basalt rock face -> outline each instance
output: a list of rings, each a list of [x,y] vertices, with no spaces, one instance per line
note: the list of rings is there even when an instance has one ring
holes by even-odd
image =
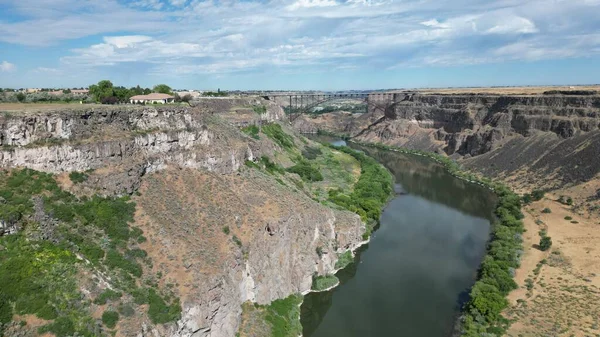
[[[262,171],[243,168],[245,161],[285,151],[265,135],[255,139],[240,132],[240,126],[285,120],[282,109],[266,101],[252,99],[218,100],[217,106],[207,101],[196,107],[114,107],[4,115],[0,120],[1,149],[0,164],[5,169],[24,167],[55,173],[65,188],[76,194],[131,195],[136,204],[135,226],[142,229],[147,241],[140,245],[152,260],[152,266],[144,268],[144,275],[162,275],[163,280],[174,285],[172,291],[181,300],[182,312],[180,321],[162,325],[153,323],[142,313],[131,318],[121,317],[117,335],[124,336],[230,337],[235,335],[241,320],[241,304],[247,301],[268,305],[273,300],[310,290],[314,272],[323,275],[333,272],[338,254],[360,245],[365,228],[358,215],[324,206],[294,188],[290,182],[286,185]],[[55,220],[45,214],[41,205],[35,219],[43,228],[56,226]],[[86,181],[73,185],[64,173],[84,170],[89,175]],[[0,222],[0,235],[10,234],[20,229]],[[266,106],[256,110],[252,106]]]
[[[100,170],[88,184],[104,187],[106,194],[131,194],[140,184],[140,177],[149,172],[164,168],[169,163],[182,167],[201,168],[222,173],[230,173],[238,169],[245,161],[263,153],[260,142],[245,142],[229,136],[237,133],[235,126],[227,122],[227,118],[239,117],[226,111],[220,115],[219,122],[210,114],[197,108],[164,107],[160,108],[134,107],[120,107],[37,113],[0,118],[0,140],[3,146],[0,152],[0,166],[5,167],[26,167],[42,171],[57,173],[63,172],[95,170],[111,166],[111,171]],[[271,107],[261,116],[255,113],[244,119],[246,124],[256,124],[283,119],[284,113],[276,107]],[[216,148],[215,143],[221,144]]]
[[[487,159],[494,158],[497,162],[496,170],[492,170],[494,175],[504,174],[509,175],[515,173],[514,169],[502,170],[498,168],[512,166],[499,164],[511,161],[509,155],[516,144],[541,144],[538,140],[543,138],[549,147],[536,149],[521,166],[533,164],[542,155],[553,156],[546,151],[578,143],[585,148],[591,134],[600,133],[600,96],[544,95],[516,95],[512,96],[484,95],[397,93],[396,94],[374,95],[368,99],[381,100],[383,96],[387,107],[384,111],[379,110],[369,112],[368,116],[339,117],[334,114],[305,118],[293,125],[300,131],[321,129],[338,133],[345,133],[357,140],[367,142],[379,142],[387,144],[443,153],[459,158],[469,159],[464,163],[476,169],[484,169],[485,162],[473,159],[485,154]],[[598,168],[587,174],[598,173]],[[567,176],[559,175],[559,180]]]

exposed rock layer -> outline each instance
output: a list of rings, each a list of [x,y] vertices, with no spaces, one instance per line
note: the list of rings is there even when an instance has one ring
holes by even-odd
[[[143,229],[148,241],[142,245],[154,262],[152,269],[144,272],[161,273],[168,282],[175,284],[183,309],[181,321],[165,326],[153,326],[147,321],[121,319],[119,334],[127,336],[198,336],[227,337],[235,335],[240,321],[241,305],[245,300],[262,304],[310,289],[313,273],[325,274],[333,272],[338,253],[357,246],[366,227],[354,213],[327,208],[290,186],[284,186],[262,172],[240,169],[246,161],[282,150],[266,137],[255,139],[240,132],[238,127],[285,119],[283,112],[277,105],[258,99],[204,100],[194,108],[164,107],[115,107],[7,115],[0,119],[0,162],[3,168],[24,167],[53,173],[88,171],[88,180],[70,187],[72,191],[87,194],[121,195],[141,191],[141,196],[134,197],[137,204],[136,225]],[[264,105],[266,109],[253,109]],[[3,226],[0,230],[11,231]]]
[[[443,153],[465,159],[464,164],[468,167],[480,170],[492,175],[513,175],[521,168],[534,167],[540,184],[545,184],[552,180],[558,185],[592,177],[600,171],[597,136],[600,132],[600,96],[542,95],[519,95],[511,96],[489,95],[447,95],[408,93],[372,95],[369,99],[386,108],[374,110],[364,115],[351,115],[334,113],[317,116],[303,116],[294,121],[294,127],[302,132],[315,132],[320,129],[337,133],[345,133],[360,141],[375,142]],[[568,168],[574,169],[572,163],[579,163],[576,170],[584,173],[573,174]],[[518,156],[519,165],[511,165]]]

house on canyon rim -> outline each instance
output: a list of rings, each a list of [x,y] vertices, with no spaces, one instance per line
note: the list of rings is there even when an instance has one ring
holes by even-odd
[[[138,103],[151,104],[159,104],[172,103],[175,97],[167,94],[157,93],[152,93],[147,95],[138,95],[130,97],[130,103],[134,104]]]

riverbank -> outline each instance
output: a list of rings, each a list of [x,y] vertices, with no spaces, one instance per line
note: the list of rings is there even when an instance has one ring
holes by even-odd
[[[361,143],[346,139],[348,141],[359,145],[374,147],[388,151],[404,153],[427,157],[443,165],[450,174],[460,179],[488,188],[496,193],[499,199],[495,212],[497,220],[492,223],[492,232],[488,244],[487,253],[480,267],[477,280],[471,289],[468,302],[464,305],[461,319],[460,334],[467,336],[479,336],[484,333],[502,335],[508,327],[508,321],[502,317],[501,312],[509,305],[506,297],[510,291],[518,287],[512,278],[514,271],[519,265],[522,250],[523,216],[521,212],[521,198],[504,185],[486,178],[482,178],[472,173],[463,171],[455,162],[448,158],[438,154],[393,147],[381,144]]]

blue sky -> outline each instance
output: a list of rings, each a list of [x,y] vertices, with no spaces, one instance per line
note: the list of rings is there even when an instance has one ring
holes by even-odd
[[[106,79],[125,86],[166,83],[176,88],[220,89],[363,89],[468,86],[570,84],[600,84],[600,0],[401,0],[306,0],[266,1],[137,0],[131,1],[101,0],[0,0],[0,87],[81,87]]]

